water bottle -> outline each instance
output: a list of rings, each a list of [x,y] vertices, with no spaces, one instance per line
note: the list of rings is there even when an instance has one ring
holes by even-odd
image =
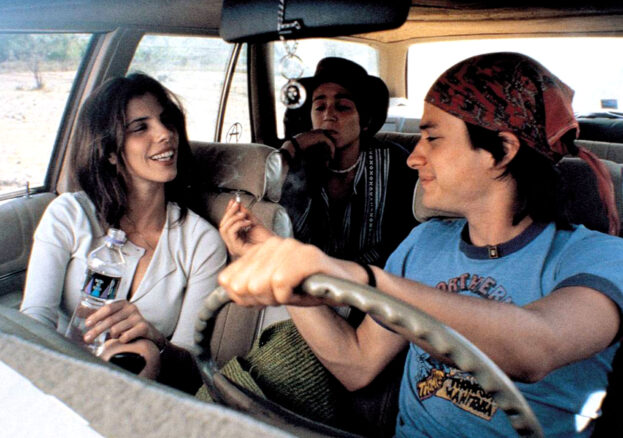
[[[121,249],[126,240],[125,232],[119,229],[109,228],[104,244],[90,252],[87,259],[87,269],[85,282],[82,288],[80,301],[73,314],[66,332],[66,336],[81,345],[86,347],[98,356],[103,350],[103,345],[107,338],[108,332],[103,332],[90,344],[85,343],[83,337],[88,330],[84,321],[94,312],[106,304],[114,300],[124,272],[125,262]]]

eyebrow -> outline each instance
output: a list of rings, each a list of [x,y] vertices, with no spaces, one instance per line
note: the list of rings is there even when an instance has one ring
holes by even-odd
[[[149,119],[149,116],[144,116],[132,120],[125,125],[126,128],[135,123],[144,121]]]
[[[421,129],[419,130],[425,130],[437,128],[437,124],[430,122],[426,122],[428,123],[421,124],[419,128]]]

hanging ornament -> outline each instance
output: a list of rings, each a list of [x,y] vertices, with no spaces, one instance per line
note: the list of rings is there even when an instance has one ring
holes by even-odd
[[[287,108],[292,109],[300,108],[304,104],[306,97],[306,90],[298,80],[303,75],[304,67],[301,59],[295,54],[297,43],[284,41],[286,51],[286,55],[281,59],[280,66],[281,74],[287,81],[285,85],[281,88],[281,101]]]
[[[280,73],[287,81],[285,85],[281,88],[280,99],[283,104],[289,109],[295,109],[299,108],[304,104],[306,97],[306,90],[297,79],[302,77],[304,70],[304,65],[302,61],[295,53],[299,42],[293,41],[286,41],[284,35],[290,34],[293,30],[302,28],[297,19],[291,22],[286,22],[285,17],[285,0],[280,0],[280,5],[278,16],[278,31],[286,53],[280,60]]]

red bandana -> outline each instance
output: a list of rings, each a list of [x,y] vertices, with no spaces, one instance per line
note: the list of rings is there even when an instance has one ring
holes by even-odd
[[[559,139],[567,132],[573,129],[578,130],[578,124],[574,116],[571,104],[574,91],[566,85],[544,67],[530,58],[516,53],[493,53],[470,58],[459,63],[447,70],[430,89],[424,100],[469,123],[498,132],[509,131],[515,134],[529,146],[535,149],[554,161],[569,153],[567,147]]]
[[[609,174],[603,163],[591,152],[582,148],[578,149],[567,139],[560,141],[566,133],[575,130],[573,136],[577,137],[579,126],[572,109],[573,90],[535,60],[519,53],[491,53],[470,58],[456,64],[441,75],[426,94],[425,101],[469,123],[498,132],[506,131],[514,133],[528,146],[536,150],[554,162],[569,154],[578,155],[588,163],[596,175],[601,198],[609,213],[611,234],[618,234],[619,221],[614,198],[614,188]]]

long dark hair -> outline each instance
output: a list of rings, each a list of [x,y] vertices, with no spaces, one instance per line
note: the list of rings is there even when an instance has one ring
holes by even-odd
[[[515,157],[511,160],[500,178],[512,177],[516,181],[517,189],[513,215],[513,225],[517,224],[528,215],[536,222],[555,222],[560,229],[571,229],[567,214],[558,195],[563,188],[563,181],[558,170],[553,162],[532,148],[524,144],[520,141],[520,147]],[[483,149],[491,153],[496,163],[503,159],[505,154],[502,137],[497,132],[466,122],[469,137],[473,148],[478,149]]]
[[[185,118],[182,107],[175,95],[154,79],[142,73],[134,73],[124,77],[112,78],[105,82],[90,95],[81,108],[72,145],[71,165],[76,182],[89,197],[94,204],[100,221],[103,225],[118,226],[121,218],[128,210],[128,187],[129,177],[122,153],[125,142],[126,108],[131,99],[148,94],[153,95],[161,106],[172,126],[177,132],[179,139],[177,162],[177,174],[174,180],[165,183],[165,202],[176,202],[181,210],[179,221],[183,221],[188,211],[190,177],[189,173],[192,155],[186,131]],[[113,155],[117,157],[116,164],[112,164],[109,159]]]

